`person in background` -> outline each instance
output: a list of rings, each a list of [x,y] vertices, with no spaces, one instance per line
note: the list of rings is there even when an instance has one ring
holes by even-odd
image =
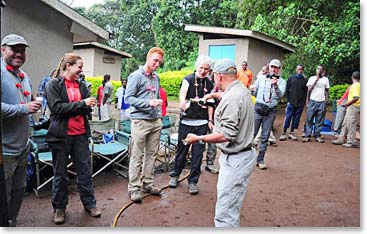
[[[21,207],[24,198],[26,185],[26,177],[27,157],[30,151],[30,148],[28,139],[30,135],[29,129],[30,123],[29,115],[38,111],[41,107],[41,102],[31,100],[31,86],[29,77],[21,68],[26,60],[26,50],[28,43],[22,36],[14,34],[9,34],[2,39],[1,46],[1,100],[2,142],[2,151],[4,170],[4,175],[6,191],[6,197],[8,212],[8,226],[15,227],[17,223],[17,217]]]
[[[105,82],[103,79],[102,83],[101,87],[100,85],[97,91],[97,101],[98,115],[98,119],[100,120],[102,119],[101,112],[101,107],[104,94],[104,90]]]
[[[354,71],[351,78],[353,82],[349,90],[347,102],[344,104],[347,110],[342,126],[342,130],[337,140],[333,140],[332,143],[336,145],[341,145],[348,148],[357,148],[358,146],[356,137],[356,133],[359,113],[360,113],[360,71]],[[347,141],[345,144],[345,137]]]
[[[167,94],[166,90],[162,87],[160,87],[160,96],[163,102],[162,105],[162,117],[166,116],[167,112],[166,110],[168,105]]]
[[[341,134],[342,124],[343,122],[345,117],[346,111],[345,103],[346,103],[348,98],[349,92],[351,86],[348,86],[348,87],[341,98],[337,101],[337,110],[335,118],[335,120],[333,128],[334,132],[334,136],[339,137],[340,132]]]
[[[160,195],[161,189],[154,184],[154,165],[156,157],[158,156],[160,137],[162,126],[162,118],[161,107],[163,102],[159,95],[160,81],[158,74],[154,71],[163,63],[164,51],[158,47],[153,47],[147,53],[145,65],[141,67],[129,75],[125,94],[126,102],[130,105],[131,131],[131,136],[129,170],[129,176],[128,189],[131,200],[135,202],[141,202],[143,197],[141,192],[149,193],[155,195]]]
[[[219,173],[219,169],[214,165],[214,162],[216,158],[217,152],[217,147],[215,143],[207,143],[206,158],[206,163],[205,170],[209,171],[210,173],[217,174]],[[212,62],[211,66],[211,70],[210,73],[209,78],[212,82],[214,87],[212,91],[213,92],[219,92],[219,88],[215,83],[213,71],[212,70],[214,65]],[[212,125],[208,125],[209,130],[208,132],[209,134],[213,132],[214,126],[214,114],[215,108],[214,106],[213,112],[213,116],[210,118],[211,120]],[[215,99],[216,103],[216,107],[218,105],[219,101],[218,99]]]
[[[119,110],[120,114],[120,120],[130,119],[130,105],[125,102],[125,94],[127,82],[127,80],[126,79],[121,81],[122,86],[117,89],[116,94],[116,99],[115,104],[116,102],[116,108]]]
[[[266,76],[269,72],[269,63],[270,62],[266,63],[258,73],[255,79],[252,79],[253,85],[252,83],[249,87],[251,91],[255,90],[256,85],[256,80],[261,77],[266,77]],[[277,140],[273,132],[273,126],[268,139],[268,144],[274,146],[277,144]],[[262,129],[260,125],[260,128],[257,135],[255,136],[254,141],[254,145],[257,146],[258,146],[260,142]],[[255,99],[256,101],[256,96]]]
[[[104,91],[101,106],[101,120],[105,120],[110,119],[111,106],[113,93],[113,87],[111,81],[110,83],[110,78],[111,78],[109,74],[105,74],[107,75],[104,75],[104,81],[105,85],[104,86]]]
[[[50,112],[49,114],[49,109],[47,105],[47,100],[44,96],[45,89],[46,85],[51,78],[52,77],[55,75],[56,70],[53,70],[49,76],[45,76],[44,79],[43,77],[39,85],[37,95],[38,96],[43,98],[42,103],[43,114],[47,115],[49,118]]]
[[[242,68],[238,70],[237,75],[238,80],[246,87],[249,88],[252,83],[253,74],[251,70],[248,68],[248,64],[247,61],[243,61],[241,65]]]
[[[213,84],[208,77],[207,77],[211,69],[212,60],[207,56],[199,56],[196,61],[195,65],[196,69],[194,73],[187,75],[182,82],[179,96],[180,104],[180,110],[186,114],[180,119],[178,134],[178,146],[175,157],[174,166],[170,174],[169,186],[173,188],[178,187],[178,179],[186,164],[187,156],[191,145],[186,145],[181,141],[186,138],[188,133],[194,133],[198,135],[203,135],[208,132],[209,124],[212,127],[213,108],[199,104],[195,102],[191,102],[189,107],[187,107],[187,103],[192,99],[196,100],[211,92],[214,87]],[[206,145],[202,143],[197,143],[192,146],[192,151],[190,169],[190,175],[188,176],[189,192],[191,194],[197,194],[199,191],[197,184],[201,173],[201,166],[203,154]]]
[[[289,132],[288,138],[296,141],[299,139],[295,135],[293,130],[298,129],[299,123],[304,107],[306,101],[307,93],[307,85],[306,87],[307,80],[303,75],[304,69],[304,65],[298,65],[296,69],[296,74],[292,75],[287,81],[285,95],[288,101],[287,106],[285,112],[285,117],[283,125],[283,130],[282,134],[278,140],[283,141],[287,139],[287,130],[291,124],[290,134]]]
[[[316,75],[309,78],[307,83],[308,91],[306,102],[307,109],[306,130],[305,137],[301,140],[304,142],[309,142],[312,133],[314,122],[314,118],[315,120],[314,137],[316,138],[316,142],[323,143],[325,142],[321,137],[321,130],[323,126],[326,112],[326,106],[328,101],[329,79],[323,75],[324,71],[324,66],[319,65],[316,70]]]
[[[46,136],[46,140],[51,148],[52,156],[52,162],[54,173],[52,188],[52,204],[54,211],[53,220],[55,224],[61,224],[65,222],[66,212],[66,208],[68,204],[68,186],[67,165],[70,156],[77,174],[77,184],[81,201],[86,212],[91,216],[96,218],[101,216],[101,212],[96,205],[96,199],[94,193],[88,137],[90,136],[90,129],[87,117],[96,103],[96,99],[89,97],[89,92],[84,82],[80,82],[78,79],[83,67],[83,60],[79,55],[72,53],[66,53],[61,59],[57,69],[56,77],[52,78],[46,87],[45,95],[48,101],[51,113],[50,120],[50,125]]]
[[[240,214],[251,174],[256,164],[256,150],[252,147],[254,127],[254,113],[250,90],[246,88],[236,79],[236,66],[233,60],[227,59],[223,59],[216,62],[213,69],[216,83],[221,91],[224,91],[221,96],[221,100],[215,112],[213,133],[205,135],[197,135],[189,132],[184,142],[191,144],[206,142],[216,143],[222,152],[219,158],[220,167],[217,185],[217,197],[214,221],[216,227],[240,227]],[[211,99],[219,93],[211,93],[204,96],[205,99]]]
[[[276,116],[278,101],[284,94],[286,86],[286,82],[280,77],[281,66],[282,68],[281,62],[277,59],[272,59],[269,64],[269,73],[264,77],[259,77],[256,82],[254,93],[256,97],[255,112],[254,111],[255,117],[254,138],[256,136],[259,130],[260,126],[262,127],[261,134],[261,142],[259,146],[259,150],[257,158],[257,166],[262,170],[267,168],[267,167],[264,161],[265,155],[267,149],[267,145],[268,139],[274,123]]]

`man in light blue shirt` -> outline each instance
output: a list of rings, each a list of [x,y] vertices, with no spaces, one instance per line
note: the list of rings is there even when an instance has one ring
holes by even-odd
[[[269,136],[276,116],[278,101],[285,93],[286,84],[285,80],[280,77],[281,63],[278,59],[272,59],[269,64],[269,74],[263,77],[259,77],[256,81],[256,86],[254,91],[256,98],[255,110],[254,114],[255,118],[254,137],[256,136],[259,130],[260,126],[262,127],[261,136],[261,142],[259,146],[259,152],[257,158],[257,166],[262,170],[267,168],[264,162],[265,153],[267,149],[267,145]]]

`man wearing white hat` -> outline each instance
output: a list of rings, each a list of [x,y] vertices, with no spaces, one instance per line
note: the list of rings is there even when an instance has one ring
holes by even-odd
[[[29,43],[21,36],[15,34],[11,34],[4,37],[1,43],[1,52],[2,56],[1,61],[1,106],[2,134],[2,141],[5,179],[9,221],[9,226],[16,226],[16,220],[25,194],[26,176],[26,165],[30,147],[28,141],[29,136],[28,132],[29,128],[29,115],[38,111],[41,107],[41,102],[31,100],[31,87],[29,78],[25,72],[19,68],[24,64],[26,57],[25,51]]]
[[[259,151],[257,159],[257,166],[262,170],[267,168],[264,159],[267,148],[268,139],[276,116],[278,101],[285,93],[286,83],[280,76],[280,71],[282,66],[280,61],[277,59],[272,59],[269,64],[269,72],[266,76],[258,78],[256,82],[254,93],[256,97],[255,112],[255,123],[254,136],[256,136],[261,126],[261,141],[259,147]]]

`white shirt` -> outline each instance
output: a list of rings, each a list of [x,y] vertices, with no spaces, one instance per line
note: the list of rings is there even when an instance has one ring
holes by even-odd
[[[329,84],[329,80],[327,77],[323,77],[319,79],[319,80],[316,84],[312,90],[310,94],[310,99],[318,102],[322,102],[326,100],[325,93],[326,89],[329,89],[330,85]],[[316,81],[317,77],[315,76],[311,76],[313,77],[310,77],[306,85],[307,87],[311,87]]]

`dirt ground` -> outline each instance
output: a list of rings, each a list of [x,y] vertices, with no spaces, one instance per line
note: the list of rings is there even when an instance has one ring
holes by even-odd
[[[282,142],[278,141],[277,146],[269,146],[266,155],[267,170],[261,171],[256,167],[252,173],[244,204],[241,213],[241,227],[360,227],[360,149],[350,149],[330,144],[333,136],[324,135],[325,143],[305,143],[287,140]],[[205,162],[203,162],[201,175],[198,185],[200,192],[196,195],[189,195],[187,180],[183,180],[176,189],[167,188],[163,190],[162,196],[147,196],[141,204],[133,204],[124,211],[116,224],[117,227],[214,227],[213,221],[216,199],[216,188],[217,176],[204,170]],[[62,227],[111,227],[118,212],[130,202],[127,191],[127,180],[119,177],[110,170],[97,176],[94,180],[97,205],[102,209],[102,217],[97,219],[91,217],[84,211],[77,191],[70,191],[66,222]],[[18,219],[18,227],[57,227],[52,221],[53,210],[51,204],[50,187],[42,189],[40,199],[33,192],[25,198]],[[169,175],[167,173],[156,173],[156,182],[158,186],[168,186]],[[275,123],[276,136],[279,137],[284,116],[283,108],[278,113]],[[304,124],[305,112],[300,122]],[[330,111],[326,118],[331,119]],[[188,171],[184,171],[182,177],[186,175]],[[301,136],[301,131],[296,134]]]

